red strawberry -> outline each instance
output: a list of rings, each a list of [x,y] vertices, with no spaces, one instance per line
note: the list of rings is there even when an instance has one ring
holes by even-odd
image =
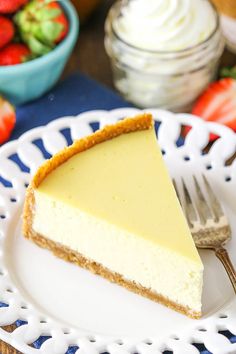
[[[7,44],[11,41],[15,33],[14,26],[11,20],[0,15],[0,48],[4,47]]]
[[[54,49],[56,44],[60,42],[67,35],[69,27],[69,22],[63,10],[58,1],[42,0],[32,0],[20,11],[15,14],[14,20],[19,30],[22,39],[29,47],[33,54],[40,56],[45,54]]]
[[[0,0],[0,13],[5,14],[13,13],[17,11],[21,6],[25,5],[28,1],[29,0]]]
[[[16,117],[14,109],[12,105],[7,101],[0,96],[0,145],[8,140],[15,125],[16,121]]]
[[[0,50],[0,66],[14,65],[23,63],[24,62],[30,57],[31,53],[29,49],[25,44],[16,43],[12,43]]]
[[[236,80],[229,78],[225,78],[211,84],[209,86],[203,94],[199,98],[193,108],[192,113],[203,118],[204,120],[209,121],[214,121],[225,125],[231,128],[236,131]]]

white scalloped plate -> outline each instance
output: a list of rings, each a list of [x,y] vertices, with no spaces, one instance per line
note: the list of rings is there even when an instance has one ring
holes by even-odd
[[[109,111],[92,111],[81,114],[77,117],[67,117],[56,120],[44,127],[40,127],[27,132],[17,140],[4,145],[0,150],[0,175],[13,186],[7,188],[0,184],[0,301],[10,306],[0,308],[0,326],[11,324],[20,319],[28,322],[9,333],[4,328],[0,328],[0,338],[16,347],[24,353],[65,354],[69,346],[76,346],[76,353],[85,354],[107,353],[112,354],[158,354],[169,350],[176,354],[196,354],[200,351],[190,343],[203,343],[209,351],[215,354],[236,353],[236,343],[232,344],[224,335],[217,333],[221,330],[228,330],[236,335],[236,302],[234,293],[222,266],[210,251],[201,252],[205,268],[205,276],[203,298],[203,307],[204,317],[200,320],[192,320],[160,305],[143,298],[86,271],[56,258],[49,252],[39,248],[21,236],[21,216],[26,184],[30,181],[30,176],[45,159],[40,149],[35,144],[38,138],[46,151],[53,154],[68,144],[60,130],[66,129],[70,131],[72,140],[91,133],[92,129],[89,123],[98,122],[100,127],[124,117],[136,114],[140,110],[128,108]],[[159,142],[165,153],[164,157],[172,177],[179,181],[182,176],[191,189],[191,174],[200,176],[204,172],[208,177],[228,215],[232,226],[234,237],[236,233],[236,160],[229,166],[224,165],[236,150],[236,135],[228,128],[212,123],[207,124],[195,117],[185,114],[178,114],[157,110],[150,110],[154,115],[155,119],[161,123],[158,133]],[[181,127],[186,124],[193,127],[181,147],[176,146]],[[203,153],[204,147],[208,144],[210,131],[220,136],[207,155]],[[236,264],[236,237],[227,245],[233,261]],[[39,350],[30,345],[42,335],[51,337],[42,344]],[[23,171],[19,168],[15,153],[27,168]]]

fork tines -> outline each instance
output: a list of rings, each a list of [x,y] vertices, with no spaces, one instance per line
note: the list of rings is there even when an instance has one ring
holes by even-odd
[[[217,227],[215,226],[222,222],[228,224],[221,206],[216,196],[205,175],[202,175],[202,177],[204,188],[205,189],[201,188],[200,184],[195,176],[193,176],[194,188],[194,192],[191,196],[190,190],[182,177],[181,181],[183,194],[182,203],[180,196],[181,194],[178,188],[176,181],[174,179],[173,182],[177,196],[180,201],[191,231],[196,232],[196,228]],[[193,196],[194,193],[195,198]]]

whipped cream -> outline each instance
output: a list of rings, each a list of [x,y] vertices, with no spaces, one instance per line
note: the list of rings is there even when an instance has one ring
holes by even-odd
[[[189,111],[195,100],[215,77],[217,71],[219,60],[224,48],[224,43],[219,23],[219,18],[209,0],[124,0],[114,4],[111,9],[107,18],[105,27],[106,31],[105,42],[105,47],[111,61],[115,86],[126,99],[143,108],[152,107],[158,107],[170,109],[176,111]]]
[[[204,0],[130,0],[122,7],[121,14],[114,22],[113,27],[117,34],[126,42],[141,49],[161,51],[172,51],[181,50],[199,44],[209,37],[216,27],[216,15],[214,9],[208,1]]]

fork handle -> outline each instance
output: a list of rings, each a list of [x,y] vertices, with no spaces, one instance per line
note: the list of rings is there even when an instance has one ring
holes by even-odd
[[[228,275],[235,292],[236,295],[236,272],[226,249],[222,247],[220,247],[215,249],[215,253],[218,258],[222,263]]]

